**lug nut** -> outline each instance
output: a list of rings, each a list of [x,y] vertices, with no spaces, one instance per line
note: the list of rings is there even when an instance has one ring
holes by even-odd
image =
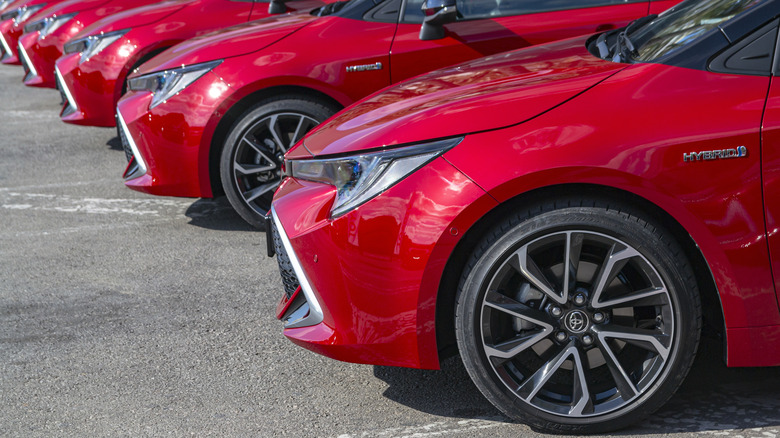
[[[584,335],[582,338],[583,343],[586,345],[591,345],[593,342],[593,338],[589,335]]]
[[[582,294],[577,294],[574,298],[574,303],[577,305],[581,305],[585,304],[586,300],[586,297]]]
[[[604,313],[598,312],[593,315],[593,319],[596,323],[600,323],[604,321],[605,319]]]
[[[556,334],[556,339],[560,342],[564,342],[567,338],[566,332],[560,331]]]
[[[552,315],[556,317],[560,317],[562,314],[563,313],[561,308],[556,306],[557,307],[552,307],[551,312]]]

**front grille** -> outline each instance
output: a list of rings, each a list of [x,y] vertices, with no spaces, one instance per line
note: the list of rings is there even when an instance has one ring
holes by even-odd
[[[283,283],[287,299],[291,298],[293,294],[300,285],[297,277],[295,273],[289,257],[284,247],[278,231],[272,222],[267,224],[272,227],[271,228],[276,257]]]
[[[76,112],[77,108],[74,100],[70,94],[59,70],[59,68],[55,67],[55,72],[56,88],[60,91],[62,100],[65,105],[60,116],[64,117]]]
[[[121,129],[121,125],[118,114],[115,115],[116,121],[117,132],[123,149],[125,153],[127,161],[129,162],[133,161],[134,155],[131,147],[127,137],[123,129]]]

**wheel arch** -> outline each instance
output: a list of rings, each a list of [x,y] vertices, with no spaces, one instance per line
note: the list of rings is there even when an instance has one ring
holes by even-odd
[[[509,199],[490,210],[472,225],[456,245],[444,268],[436,296],[436,340],[440,360],[447,357],[457,354],[454,326],[456,295],[461,274],[476,246],[500,219],[519,206],[575,197],[586,197],[607,203],[616,202],[622,205],[629,205],[654,218],[671,233],[684,250],[685,254],[692,264],[700,291],[704,321],[703,335],[722,338],[725,346],[726,334],[724,312],[722,302],[714,276],[704,255],[696,242],[682,224],[665,210],[647,199],[629,191],[609,186],[587,183],[568,183],[533,189]]]
[[[254,91],[229,104],[227,109],[219,119],[208,143],[208,161],[201,164],[201,174],[207,173],[211,192],[214,197],[224,194],[220,178],[220,158],[224,140],[233,125],[240,116],[259,101],[275,96],[302,96],[317,100],[339,109],[343,108],[342,103],[326,93],[309,87],[294,85],[282,85],[280,86],[271,86]]]

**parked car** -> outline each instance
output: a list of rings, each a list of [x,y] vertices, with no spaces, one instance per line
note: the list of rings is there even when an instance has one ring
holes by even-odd
[[[337,110],[391,84],[440,67],[520,47],[616,27],[647,14],[649,9],[668,7],[675,2],[607,0],[559,0],[554,2],[494,1],[430,0],[424,13],[431,14],[423,24],[423,0],[352,0],[236,28],[184,43],[156,57],[129,78],[129,92],[118,102],[118,118],[130,163],[124,174],[127,187],[156,195],[198,197],[210,197],[225,193],[231,204],[246,221],[259,227],[280,179],[282,155],[310,129],[334,114]]]
[[[19,39],[19,52],[25,72],[24,83],[30,86],[52,88],[56,86],[54,70],[56,60],[63,54],[64,44],[86,27],[101,19],[122,11],[159,2],[157,0],[66,0],[33,16],[24,27],[24,33]]]
[[[262,0],[251,1],[233,0],[170,0],[114,14],[87,27],[69,41],[64,48],[65,54],[56,61],[55,71],[64,104],[60,119],[69,123],[94,126],[115,126],[115,108],[117,100],[126,90],[126,77],[131,71],[161,52],[185,40],[232,25],[294,10],[298,8],[311,9],[325,3],[320,0],[274,1]]]
[[[5,10],[0,16],[0,46],[2,46],[2,56],[0,60],[3,64],[21,65],[18,52],[18,39],[22,35],[24,27],[30,19],[40,12],[66,0],[19,0],[7,6]]]
[[[780,164],[780,84],[775,77],[780,61],[776,53],[780,7],[779,0],[688,0],[661,15],[637,21],[626,28],[492,56],[425,75],[372,96],[331,119],[286,153],[284,178],[272,203],[268,241],[273,243],[286,289],[277,309],[287,337],[296,344],[330,357],[350,362],[437,369],[443,353],[456,347],[475,385],[502,412],[543,431],[570,434],[605,432],[639,421],[665,403],[683,381],[694,358],[703,325],[723,336],[728,366],[780,366],[779,262]]]

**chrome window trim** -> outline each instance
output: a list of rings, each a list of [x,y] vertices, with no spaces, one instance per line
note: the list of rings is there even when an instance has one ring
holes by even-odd
[[[278,217],[274,207],[272,206],[271,211],[271,215],[289,259],[297,277],[302,291],[309,305],[309,312],[308,316],[289,324],[285,324],[284,328],[294,328],[312,326],[321,323],[324,319],[322,309],[313,292],[313,288],[297,256],[294,251],[290,241]]]
[[[68,101],[69,106],[71,107],[73,111],[76,111],[78,108],[77,104],[64,80],[64,79],[58,67],[59,66],[55,66],[55,74],[58,79],[62,89]]]
[[[20,41],[18,45],[19,47],[19,52],[24,59],[25,63],[29,69],[30,79],[39,75],[36,69],[26,51],[22,43]]]
[[[143,158],[128,128],[120,111],[117,108],[117,120],[128,142],[138,166],[138,170],[133,173],[132,178],[144,175],[147,171],[147,167]]]

